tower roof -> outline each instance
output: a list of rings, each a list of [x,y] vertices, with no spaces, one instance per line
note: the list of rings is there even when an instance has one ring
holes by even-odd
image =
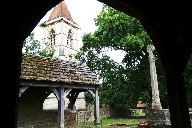
[[[48,21],[59,17],[64,17],[68,20],[72,22],[74,22],[70,13],[66,4],[64,0],[63,1],[56,5],[53,9],[48,19]]]

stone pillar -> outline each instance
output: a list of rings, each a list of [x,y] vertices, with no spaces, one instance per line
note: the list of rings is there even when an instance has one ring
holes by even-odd
[[[157,78],[156,69],[155,62],[155,58],[153,54],[153,52],[155,49],[156,48],[152,45],[148,45],[147,47],[147,51],[149,54],[150,70],[151,79],[152,95],[152,109],[162,109],[162,107],[160,101],[159,94],[158,85]]]

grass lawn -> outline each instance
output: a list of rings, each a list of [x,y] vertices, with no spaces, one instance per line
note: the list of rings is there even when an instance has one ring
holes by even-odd
[[[140,121],[144,121],[146,119],[133,119],[117,118],[103,118],[105,119],[101,119],[101,127],[99,128],[107,128],[111,127],[110,128],[114,127],[116,128],[120,127],[117,125],[128,125],[126,126],[119,126],[122,128],[128,128],[134,125],[136,126]],[[82,128],[95,128],[94,125],[95,127],[94,123],[88,123],[86,124],[80,124],[79,128],[81,127]]]
[[[131,119],[117,118],[105,118],[107,119],[102,119],[101,122],[101,126],[107,126],[115,124],[123,124],[134,125],[139,123],[139,122],[143,120],[144,119]]]
[[[131,115],[130,117],[125,119],[126,118],[105,118],[101,119],[101,128],[109,128],[110,125],[118,124],[122,124],[135,125],[142,121],[145,121],[145,114],[143,113],[138,113],[140,114]],[[82,128],[86,128],[86,126],[95,126],[94,125],[94,123],[91,123],[87,124],[83,124],[80,126],[85,126],[85,127]],[[190,117],[192,120],[192,112],[189,112]],[[142,118],[137,118],[140,117]],[[92,127],[88,127],[90,128]]]
[[[130,117],[126,118],[105,118],[101,119],[100,123],[102,128],[103,126],[104,128],[107,127],[114,125],[122,124],[129,125],[133,125],[140,124],[138,123],[145,120],[145,116],[144,118],[145,115],[142,113],[140,114],[131,115]],[[94,126],[94,125],[93,121],[92,123],[82,124],[80,125],[83,126]]]
[[[189,112],[189,115],[192,120],[192,112]]]

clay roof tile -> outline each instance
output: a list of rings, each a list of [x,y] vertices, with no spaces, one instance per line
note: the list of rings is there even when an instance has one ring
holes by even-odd
[[[68,20],[74,22],[70,13],[66,4],[64,0],[63,1],[56,5],[53,9],[48,19],[48,21],[59,17],[64,17]]]

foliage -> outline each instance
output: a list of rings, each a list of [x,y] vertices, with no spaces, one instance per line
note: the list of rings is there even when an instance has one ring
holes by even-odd
[[[192,119],[192,112],[189,112],[190,119]]]
[[[192,108],[192,58],[191,56],[188,62],[187,66],[184,73],[184,79],[185,77],[184,81],[185,79],[186,90],[188,105],[189,108]]]
[[[42,42],[42,43],[38,40],[36,40],[34,36],[36,35],[32,32],[24,41],[23,44],[23,48],[22,50],[24,53],[38,55],[48,57],[53,57],[54,52],[55,52],[54,48],[47,43],[46,42]]]
[[[85,92],[84,94],[86,103],[86,106],[93,105],[94,104],[94,100],[92,96],[89,92]]]
[[[152,44],[152,41],[143,27],[140,21],[108,6],[104,5],[102,10],[99,15],[95,19],[95,23],[98,28],[94,33],[87,33],[83,35],[83,45],[80,50],[76,57],[80,60],[87,63],[91,70],[99,75],[100,80],[102,80],[102,86],[99,91],[100,100],[101,104],[103,103],[112,107],[117,108],[135,107],[138,100],[140,100],[146,103],[151,104],[151,95],[150,74],[149,70],[150,70],[148,58],[147,47],[148,44]],[[159,86],[160,94],[160,98],[162,98],[164,103],[162,104],[167,106],[167,99],[166,95],[164,71],[157,53],[154,53],[156,57],[158,79],[160,87]],[[114,62],[107,53],[111,50],[120,50],[125,53],[123,59],[121,63]]]
[[[44,22],[39,25],[39,26],[43,28],[43,27],[47,27],[47,22]]]

